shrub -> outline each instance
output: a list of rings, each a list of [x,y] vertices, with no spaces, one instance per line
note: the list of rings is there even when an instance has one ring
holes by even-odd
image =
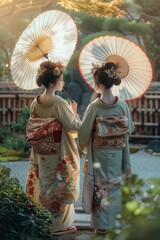
[[[22,112],[19,121],[15,122],[13,121],[11,124],[11,129],[17,133],[25,133],[26,125],[27,122],[29,118],[30,113],[29,112],[29,108],[27,107],[25,107]]]
[[[12,157],[13,155],[13,160],[15,160],[17,156],[17,160],[19,160],[27,154],[31,147],[26,141],[25,133],[26,125],[27,122],[29,117],[29,108],[27,107],[25,107],[22,112],[21,116],[18,122],[12,122],[11,125],[11,130],[3,126],[0,126],[0,143],[2,143],[0,147],[7,148],[6,155],[4,156],[5,153],[0,151],[0,161],[6,161],[11,159],[12,161]],[[11,150],[15,150],[13,151],[12,152],[12,156],[8,153],[11,153]],[[16,150],[17,152],[17,153],[15,152]]]
[[[3,144],[3,146],[8,148],[10,149],[17,150],[21,150],[25,152],[27,152],[30,148],[31,147],[26,141],[26,137],[24,135],[16,134],[12,134],[12,135],[5,138]]]
[[[6,137],[10,135],[10,132],[7,127],[5,127],[1,125],[0,126],[0,143],[2,143]]]
[[[10,170],[3,166],[0,166],[0,186],[1,190],[0,195],[0,225],[1,239],[6,240],[27,240],[31,239],[33,240],[44,239],[48,239],[46,240],[52,239],[49,230],[49,226],[51,222],[50,219],[50,213],[46,209],[41,206],[39,206],[30,199],[27,194],[23,191],[21,186],[16,178],[12,178],[9,176]]]
[[[159,240],[160,230],[160,179],[150,179],[150,186],[145,190],[145,183],[143,179],[138,179],[137,175],[133,175],[131,181],[131,185],[124,184],[122,188],[122,208],[121,212],[116,216],[121,226],[125,226],[121,229],[110,229],[108,235],[102,239],[109,240],[151,240],[151,239],[155,240]],[[92,239],[97,239],[96,237]]]

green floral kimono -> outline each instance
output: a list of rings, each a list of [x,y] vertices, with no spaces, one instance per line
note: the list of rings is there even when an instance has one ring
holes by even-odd
[[[87,163],[84,182],[82,200],[82,205],[87,214],[91,212],[92,224],[95,229],[107,229],[107,227],[116,227],[116,214],[121,208],[121,189],[122,173],[127,177],[131,175],[130,157],[128,141],[129,134],[133,133],[134,127],[127,104],[122,100],[119,97],[117,101],[114,105],[107,105],[99,99],[97,99],[89,105],[84,115],[79,131],[79,145],[82,151],[87,153],[86,157]],[[96,124],[97,119],[103,118],[105,117],[108,119],[125,119],[125,124],[127,118],[127,131],[121,138],[120,131],[121,124],[117,127],[114,122],[113,129],[111,132],[111,128],[105,129],[102,125],[102,133],[103,138],[96,138],[96,134],[97,128]],[[100,145],[96,146],[93,143],[98,143],[99,140]],[[115,133],[116,137],[114,139],[111,135]],[[104,137],[104,133],[109,135]]]
[[[32,196],[35,201],[39,201],[44,206],[52,213],[52,223],[51,231],[53,232],[67,229],[73,222],[75,218],[74,203],[78,199],[79,193],[79,156],[76,143],[74,138],[77,138],[77,131],[79,127],[79,123],[74,114],[71,108],[67,102],[58,96],[54,96],[44,104],[38,104],[38,96],[32,103],[30,112],[32,116],[36,116],[39,118],[44,118],[48,119],[53,117],[62,124],[61,132],[59,132],[60,136],[55,138],[56,153],[50,154],[40,154],[36,152],[32,149],[31,153],[28,176],[27,185],[27,193]]]

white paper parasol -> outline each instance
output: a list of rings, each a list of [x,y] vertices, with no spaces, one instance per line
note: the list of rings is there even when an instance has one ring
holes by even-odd
[[[20,37],[16,45],[11,58],[11,72],[13,80],[18,87],[25,89],[33,89],[37,88],[36,80],[37,70],[39,67],[40,63],[48,59],[55,62],[61,61],[65,65],[67,65],[72,55],[76,45],[77,41],[77,29],[75,24],[73,20],[70,16],[63,12],[55,10],[51,10],[53,11],[48,11],[41,14],[33,20],[31,24],[26,28]]]
[[[148,88],[152,80],[152,68],[149,60],[145,53],[134,43],[126,39],[120,37],[110,36],[102,36],[92,40],[85,45],[80,54],[79,61],[79,66],[80,72],[82,76],[88,85],[93,89],[93,76],[91,72],[92,67],[92,63],[101,65],[103,63],[110,61],[115,63],[118,65],[118,69],[122,82],[118,87],[114,85],[112,89],[114,94],[118,96],[127,101],[132,100],[138,98],[144,94]]]

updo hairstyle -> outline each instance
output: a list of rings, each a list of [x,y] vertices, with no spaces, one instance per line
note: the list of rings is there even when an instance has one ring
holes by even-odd
[[[97,84],[100,83],[104,85],[107,89],[111,88],[113,85],[117,85],[116,86],[120,85],[121,81],[121,79],[118,75],[116,71],[117,67],[118,66],[114,63],[112,62],[108,62],[104,64],[103,63],[101,67],[97,68],[98,69],[94,72],[93,76]]]
[[[59,78],[61,74],[62,75],[64,71],[64,67],[60,62],[56,63],[55,62],[45,61],[40,64],[40,69],[39,67],[38,74],[36,80],[37,85],[40,87],[43,85],[47,88],[49,85],[49,83],[56,83],[57,78]]]

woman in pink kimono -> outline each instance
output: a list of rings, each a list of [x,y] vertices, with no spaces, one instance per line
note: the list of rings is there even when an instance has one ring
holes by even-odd
[[[92,226],[98,234],[106,234],[108,227],[116,228],[116,215],[121,208],[121,188],[122,174],[129,178],[131,174],[130,157],[128,140],[129,134],[133,133],[134,127],[127,104],[123,100],[118,97],[113,95],[111,90],[113,85],[118,85],[122,82],[118,75],[116,64],[109,62],[99,67],[95,66],[93,70],[94,86],[96,93],[100,94],[100,97],[93,101],[88,107],[84,115],[79,131],[79,145],[82,151],[85,151],[87,155],[86,158],[87,159],[82,200],[82,206],[87,213],[91,213]]]
[[[30,118],[27,125],[27,131],[26,133],[28,142],[32,144],[33,148],[32,148],[27,185],[27,193],[36,201],[38,201],[50,211],[52,215],[52,225],[50,229],[53,234],[58,235],[76,231],[76,227],[72,225],[75,218],[74,204],[78,197],[79,193],[79,156],[75,140],[80,121],[76,111],[78,105],[74,102],[71,102],[71,106],[59,96],[55,95],[56,91],[62,91],[64,83],[63,78],[63,74],[64,68],[61,63],[53,63],[45,60],[40,66],[37,81],[38,86],[44,86],[45,90],[43,94],[36,97],[31,104],[30,113]]]

